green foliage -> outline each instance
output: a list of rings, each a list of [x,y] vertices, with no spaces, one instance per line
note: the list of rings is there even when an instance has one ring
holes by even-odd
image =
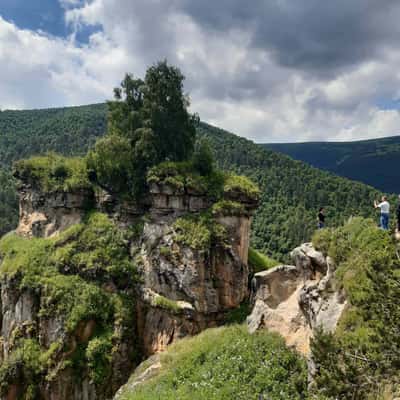
[[[216,203],[213,204],[212,209],[212,213],[218,215],[243,215],[244,212],[245,214],[245,208],[242,203],[237,202],[228,200],[221,200]]]
[[[217,199],[221,197],[223,193],[223,187],[225,179],[225,175],[218,171],[213,170],[209,175],[201,175],[192,162],[171,162],[167,161],[159,164],[151,168],[148,173],[147,180],[148,183],[166,184],[183,193],[185,189],[189,191],[206,194],[211,198]]]
[[[245,175],[258,185],[261,191],[261,203],[256,213],[252,227],[252,245],[266,254],[278,260],[285,260],[286,255],[301,242],[309,241],[316,227],[316,214],[319,207],[325,206],[328,227],[340,226],[351,216],[359,215],[370,218],[376,218],[376,214],[371,205],[374,199],[380,198],[381,194],[376,190],[363,184],[350,181],[313,168],[224,131],[203,123],[197,127],[198,139],[206,138],[213,152],[217,167],[241,175]],[[4,111],[0,113],[0,163],[4,163],[4,168],[9,168],[10,163],[18,158],[53,150],[63,154],[84,154],[89,146],[94,143],[96,137],[105,133],[105,125],[107,108],[105,104],[62,109],[29,111]],[[0,225],[0,235],[16,225],[17,217],[17,204],[12,180],[7,172],[6,186],[0,186],[0,199],[5,197],[6,203],[0,203],[0,221],[6,221],[6,225]],[[205,187],[217,200],[220,196],[222,176],[215,173],[203,180],[194,175],[192,187]],[[376,170],[376,162],[371,162],[372,169]],[[130,132],[124,126],[119,132]],[[208,185],[206,181],[214,181],[216,185]],[[4,189],[8,194],[2,195]]]
[[[312,344],[313,355],[319,367],[316,379],[317,390],[322,394],[338,399],[379,399],[385,385],[397,382],[397,373],[400,363],[400,338],[399,334],[400,318],[400,308],[398,304],[400,293],[400,264],[396,251],[396,246],[389,233],[375,227],[372,221],[355,217],[341,228],[317,232],[313,239],[314,245],[332,257],[337,265],[336,276],[337,286],[345,291],[349,305],[341,319],[335,336],[319,332]]]
[[[203,213],[196,215],[189,215],[177,219],[173,225],[175,232],[175,240],[196,250],[205,251],[209,249],[211,245],[218,243],[219,244],[226,244],[226,232],[224,227],[218,223],[207,213]]]
[[[162,308],[170,311],[174,313],[179,313],[181,310],[181,308],[177,302],[167,298],[161,295],[157,295],[152,303],[153,306]]]
[[[245,195],[251,199],[258,200],[260,193],[259,189],[251,180],[244,176],[240,176],[231,174],[226,177],[224,184],[224,192],[228,194],[234,194],[236,193]]]
[[[224,321],[225,324],[241,324],[245,322],[248,315],[249,316],[250,315],[252,310],[250,302],[247,300],[245,300],[237,307],[227,312]]]
[[[144,118],[148,120],[148,124],[152,130],[156,141],[155,147],[158,155],[157,160],[183,161],[189,159],[193,151],[196,134],[196,130],[195,125],[197,121],[197,117],[190,115],[187,110],[190,103],[188,98],[183,91],[183,85],[184,77],[178,68],[168,65],[166,61],[162,61],[151,67],[146,72],[144,89],[143,110]]]
[[[89,151],[87,158],[87,163],[89,172],[91,179],[96,181],[100,186],[104,187],[109,191],[115,193],[123,193],[127,191],[126,183],[130,180],[130,174],[133,169],[131,156],[132,150],[129,140],[123,137],[112,135],[108,136],[97,141],[93,150]]]
[[[166,160],[175,161],[184,161],[189,159],[193,151],[195,139],[195,118],[191,117],[187,111],[189,102],[183,93],[183,76],[177,68],[170,66],[164,61],[150,67],[147,71],[145,80],[135,79],[130,75],[126,75],[119,88],[114,89],[115,100],[108,103],[109,107],[109,128],[108,137],[97,144],[95,148],[89,155],[88,159],[94,180],[103,186],[116,192],[131,194],[139,200],[145,189],[147,170],[152,166]]]
[[[38,380],[43,369],[40,360],[40,347],[37,341],[30,339],[21,339],[16,348],[12,351],[7,360],[0,365],[0,395],[6,398],[10,385],[19,383],[24,386],[23,400],[33,400],[37,398],[38,394]]]
[[[67,332],[75,335],[89,323],[93,323],[95,328],[87,343],[82,342],[64,363],[69,363],[78,372],[87,367],[91,377],[96,384],[102,385],[111,367],[111,353],[115,345],[125,332],[133,332],[133,286],[136,281],[136,266],[130,261],[129,246],[130,232],[121,231],[103,214],[92,212],[84,223],[71,227],[56,238],[42,239],[33,238],[29,239],[12,234],[5,235],[0,241],[1,276],[14,279],[22,291],[40,292],[41,297],[39,317],[61,317]],[[45,374],[49,380],[53,373],[52,357],[60,350],[58,344],[53,348],[39,350],[47,356],[36,359]],[[111,282],[121,290],[115,293],[107,291],[102,284]],[[31,373],[27,383],[34,382],[34,377]],[[119,327],[115,332],[113,327]]]
[[[398,176],[395,172],[398,167],[398,162],[400,154],[400,136],[361,141],[353,142],[322,142],[271,144],[263,145],[268,148],[289,155],[295,159],[303,161],[315,167],[329,171],[335,174],[366,183],[387,192],[396,193],[400,191],[399,188]]]
[[[46,156],[35,157],[25,160],[20,160],[14,164],[14,170],[17,177],[37,186],[42,190],[46,192],[50,192],[60,190],[70,191],[80,189],[87,189],[91,187],[88,177],[88,174],[85,160],[81,158],[69,158],[51,153]]]
[[[209,176],[213,171],[214,167],[213,163],[214,163],[213,155],[209,144],[206,140],[202,139],[204,140],[199,140],[196,144],[195,150],[192,159],[193,170],[198,171],[202,176]]]
[[[68,156],[83,156],[94,143],[97,137],[104,135],[106,127],[106,112],[107,108],[105,104],[96,104],[87,106],[33,110],[16,111],[10,110],[0,111],[0,167],[8,169],[15,160],[28,158],[33,155],[43,154],[51,151]]]
[[[202,399],[219,400],[225,399],[248,400],[266,398],[273,400],[289,400],[304,399],[306,391],[306,366],[304,361],[292,351],[286,348],[281,338],[264,332],[259,332],[253,335],[249,335],[245,326],[231,326],[222,328],[210,329],[193,338],[184,339],[175,344],[165,353],[161,354],[162,370],[153,378],[144,384],[140,385],[130,394],[127,388],[122,395],[122,400],[150,400],[162,398],[164,400],[198,400]]]
[[[4,234],[10,231],[16,227],[18,219],[17,216],[18,205],[18,201],[16,191],[16,184],[10,172],[0,168],[0,237]]]
[[[106,332],[106,333],[102,335],[97,337],[90,341],[86,349],[86,357],[88,364],[91,379],[97,384],[104,383],[106,379],[109,375],[111,371],[112,347],[112,335],[110,332]]]
[[[270,269],[280,264],[279,263],[279,262],[261,253],[253,248],[249,247],[248,258],[248,263],[254,273],[257,273],[266,270]]]
[[[324,205],[327,217],[327,226],[332,227],[339,226],[351,216],[377,217],[373,207],[373,201],[382,195],[376,190],[363,184],[347,180],[313,168],[301,162],[292,160],[288,157],[264,148],[249,141],[212,126],[202,123],[198,129],[198,136],[207,138],[213,150],[217,165],[220,169],[227,170],[240,175],[245,175],[258,185],[261,192],[260,205],[256,212],[252,227],[252,246],[275,259],[285,261],[290,251],[300,243],[310,240],[316,228],[316,215],[319,208]]]

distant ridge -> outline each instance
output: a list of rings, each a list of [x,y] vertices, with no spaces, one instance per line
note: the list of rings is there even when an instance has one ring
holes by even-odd
[[[279,143],[263,144],[264,147],[288,155],[293,158],[307,163],[317,168],[323,169],[344,177],[362,182],[373,186],[386,192],[400,193],[400,136],[393,136],[384,138],[354,141],[355,142],[314,142],[292,143]]]

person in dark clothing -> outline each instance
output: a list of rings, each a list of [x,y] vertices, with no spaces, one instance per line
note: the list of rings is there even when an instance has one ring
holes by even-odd
[[[397,227],[397,232],[400,232],[400,194],[398,197],[399,200],[396,208]]]
[[[325,224],[325,218],[324,209],[322,206],[319,210],[318,215],[318,229],[320,229],[324,228]]]

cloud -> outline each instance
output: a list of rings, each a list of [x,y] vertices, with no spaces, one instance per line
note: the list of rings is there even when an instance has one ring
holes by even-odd
[[[200,1],[194,0],[60,0],[65,10],[65,20],[74,33],[68,38],[54,38],[41,33],[18,29],[12,24],[0,19],[0,71],[3,77],[0,87],[0,107],[38,107],[79,104],[103,100],[110,97],[113,88],[127,71],[142,76],[147,66],[163,58],[179,66],[187,77],[185,87],[191,94],[193,110],[199,112],[202,119],[260,142],[320,140],[347,140],[399,134],[400,116],[395,107],[400,96],[400,52],[398,48],[400,4],[397,0],[357,0],[326,3],[315,0],[253,0],[250,7],[239,0]],[[97,27],[86,42],[77,41],[77,34],[89,27]]]

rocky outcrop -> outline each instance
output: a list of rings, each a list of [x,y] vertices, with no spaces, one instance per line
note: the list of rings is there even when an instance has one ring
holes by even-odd
[[[70,192],[60,191],[56,191],[48,193],[44,193],[38,188],[27,183],[21,183],[19,187],[19,199],[20,215],[19,224],[17,228],[17,233],[24,236],[41,237],[50,237],[55,235],[73,225],[81,222],[83,217],[87,211],[94,203],[94,193],[90,190],[75,190]]]
[[[310,354],[310,339],[317,328],[322,328],[325,332],[334,331],[347,303],[343,293],[334,287],[334,263],[329,257],[325,258],[321,252],[316,251],[310,243],[306,243],[292,251],[291,256],[296,265],[292,266],[284,265],[256,274],[252,283],[252,300],[255,306],[247,320],[250,333],[263,328],[282,334],[288,345],[294,347],[300,352],[306,355]]]
[[[95,209],[107,214],[122,229],[135,230],[135,237],[127,243],[131,259],[137,265],[138,277],[136,286],[128,290],[123,282],[113,282],[104,272],[72,270],[68,265],[60,267],[56,273],[67,275],[78,274],[81,279],[93,283],[106,293],[121,294],[132,298],[133,326],[123,326],[116,320],[113,327],[112,367],[103,383],[96,383],[83,366],[78,379],[74,374],[73,356],[86,347],[97,331],[97,323],[94,319],[81,320],[73,331],[68,329],[62,314],[43,313],[47,306],[43,288],[23,285],[20,274],[3,274],[0,280],[1,299],[0,332],[0,364],[11,361],[19,340],[33,339],[43,351],[52,352],[46,362],[51,364],[51,373],[40,371],[35,378],[38,398],[46,400],[82,399],[93,400],[109,398],[127,379],[134,366],[132,353],[146,357],[161,351],[177,339],[196,334],[205,329],[223,323],[226,313],[241,304],[249,295],[248,283],[249,269],[247,264],[250,224],[257,201],[238,193],[226,193],[226,199],[241,202],[240,213],[221,209],[213,215],[210,208],[213,202],[203,190],[179,188],[164,184],[151,184],[149,197],[139,206],[119,199],[104,191],[76,190],[69,192],[58,191],[43,193],[35,186],[26,182],[20,184],[20,221],[16,234],[28,238],[55,238],[66,229],[83,221],[88,209]],[[202,246],[192,245],[187,237],[190,233],[177,229],[176,222],[178,218],[193,218],[198,221],[205,211],[212,225],[198,223],[208,236]],[[24,365],[17,363],[4,395],[6,399],[16,399],[28,389],[29,382]],[[218,235],[211,232],[212,226],[218,226]]]
[[[143,347],[147,355],[164,350],[167,345],[182,337],[198,333],[208,327],[219,325],[223,322],[225,313],[241,304],[248,297],[248,282],[249,270],[247,262],[251,216],[256,204],[248,202],[242,215],[216,215],[213,223],[222,226],[226,239],[222,244],[217,241],[202,249],[194,248],[178,240],[174,223],[177,217],[185,215],[189,212],[198,213],[210,205],[210,200],[203,194],[192,191],[185,193],[170,187],[152,185],[151,192],[154,196],[149,220],[145,223],[141,247],[139,251],[141,261],[139,269],[143,280],[139,305],[139,336],[143,338]],[[161,299],[157,303],[143,293],[149,294],[149,290]]]

